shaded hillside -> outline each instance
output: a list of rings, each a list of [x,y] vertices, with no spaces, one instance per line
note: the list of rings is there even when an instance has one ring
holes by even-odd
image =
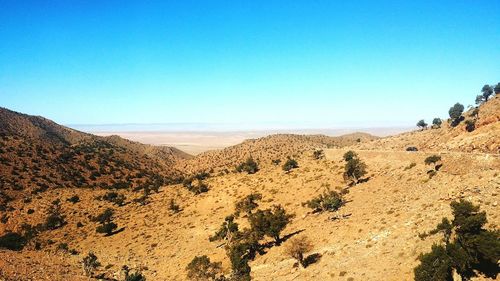
[[[42,117],[31,116],[0,108],[0,189],[2,197],[0,203],[4,203],[19,195],[27,195],[45,191],[50,188],[63,187],[103,187],[126,188],[140,188],[152,185],[161,185],[181,174],[172,167],[177,160],[188,157],[188,155],[176,149],[167,147],[154,147],[129,141],[116,136],[106,137],[99,137],[84,133],[62,126]]]
[[[473,116],[474,108],[463,113],[464,120],[454,127],[450,126],[450,120],[445,120],[440,128],[430,128],[423,130],[419,130],[379,139],[369,143],[361,143],[355,147],[361,149],[396,150],[404,150],[408,147],[415,147],[420,150],[424,151],[443,150],[462,152],[471,152],[500,153],[500,97],[497,95],[478,107],[478,113],[477,117]],[[468,132],[466,125],[469,120],[475,124],[473,131]]]
[[[190,172],[216,170],[217,171],[226,169],[231,170],[237,165],[244,161],[251,156],[262,166],[270,165],[272,160],[279,160],[284,161],[288,157],[292,157],[307,151],[311,154],[315,149],[330,148],[337,148],[355,144],[359,142],[366,142],[370,140],[377,139],[378,137],[363,133],[355,133],[344,136],[333,137],[322,135],[306,135],[284,134],[278,134],[256,139],[247,140],[240,144],[219,150],[209,151],[201,154],[188,161],[181,162],[179,168]]]

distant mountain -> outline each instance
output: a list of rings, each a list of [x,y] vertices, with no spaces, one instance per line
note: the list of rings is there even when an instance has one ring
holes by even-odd
[[[40,192],[49,188],[66,187],[104,187],[127,188],[140,188],[152,185],[163,185],[182,174],[173,168],[175,162],[191,157],[177,149],[169,147],[156,147],[129,141],[117,136],[103,137],[96,136],[68,128],[40,116],[32,116],[12,111],[4,108],[0,108],[0,203],[21,194],[26,195]]]

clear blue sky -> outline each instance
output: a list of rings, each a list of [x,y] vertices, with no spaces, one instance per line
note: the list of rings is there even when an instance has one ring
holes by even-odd
[[[31,114],[42,115],[63,124],[163,123],[195,122],[214,123],[290,124],[294,126],[323,127],[351,126],[360,127],[414,125],[420,118],[446,117],[448,109],[455,101],[471,105],[483,84],[500,82],[500,23],[498,19],[500,1],[404,1],[186,1],[0,1],[0,106]]]

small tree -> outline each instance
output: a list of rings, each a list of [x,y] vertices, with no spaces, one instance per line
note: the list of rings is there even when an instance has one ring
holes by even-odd
[[[449,115],[452,121],[452,126],[455,126],[459,124],[461,120],[463,111],[464,111],[464,107],[462,104],[458,103],[457,103],[449,109]]]
[[[467,132],[471,132],[475,130],[475,126],[476,122],[477,121],[469,119],[465,121],[466,128]]]
[[[288,172],[293,169],[298,168],[298,164],[297,161],[291,158],[288,158],[284,165],[283,165],[282,169],[286,172]]]
[[[304,258],[304,254],[311,251],[313,248],[313,246],[310,240],[305,236],[302,236],[297,238],[293,238],[288,244],[286,249],[285,250],[287,255],[288,255],[297,260],[301,266],[305,268],[307,265]]]
[[[432,156],[428,156],[424,161],[424,162],[426,165],[430,165],[433,164],[435,166],[437,162],[441,161],[441,156],[437,155],[430,155]]]
[[[87,256],[83,258],[82,262],[82,266],[84,271],[84,274],[87,276],[92,277],[93,272],[101,265],[97,257],[93,252],[89,252]]]
[[[345,165],[344,179],[348,179],[352,181],[354,184],[359,182],[360,179],[367,173],[366,170],[366,164],[359,159],[357,158],[353,158],[348,161]]]
[[[493,88],[489,85],[485,84],[487,85],[484,85],[482,89],[481,88],[482,95],[484,98],[485,103],[487,100],[488,102],[489,97],[493,94]]]
[[[207,184],[205,184],[202,180],[198,179],[195,183],[191,182],[188,186],[187,189],[196,195],[198,195],[202,193],[208,192],[209,188]]]
[[[259,170],[257,162],[256,163],[252,157],[250,157],[243,163],[242,163],[236,167],[236,171],[238,172],[242,172],[244,171],[248,173],[249,174],[253,174],[257,172]]]
[[[114,215],[114,211],[112,209],[108,208],[100,214],[96,216],[91,219],[92,221],[101,223],[101,224],[111,220],[113,215]]]
[[[442,120],[439,118],[434,118],[432,124],[433,122],[433,127],[438,128],[440,128],[442,124]]]
[[[293,217],[292,213],[288,215],[281,205],[276,205],[271,209],[259,210],[252,214],[249,218],[252,229],[253,230],[263,235],[266,235],[275,239],[277,245],[281,244],[281,239],[280,235],[281,233]]]
[[[211,262],[209,257],[205,255],[199,256],[194,257],[192,261],[188,264],[186,268],[187,274],[188,279],[196,281],[216,280],[220,276],[222,272],[222,267],[220,262]]]
[[[500,93],[500,83],[496,83],[498,84],[494,87],[494,92],[496,95]]]
[[[353,151],[347,151],[343,156],[344,161],[349,161],[355,158],[358,158],[358,155]]]
[[[423,120],[419,120],[416,125],[423,130],[423,129],[427,128],[428,124],[422,119]]]
[[[335,191],[328,190],[321,194],[315,198],[302,204],[314,210],[312,212],[334,211],[338,210],[344,203],[341,195]]]
[[[111,221],[107,222],[106,222],[100,225],[96,228],[96,232],[100,233],[104,233],[107,236],[111,235],[116,228],[118,227],[117,224]]]
[[[258,207],[258,204],[255,202],[262,199],[262,194],[258,193],[253,193],[249,195],[248,195],[244,198],[235,204],[235,216],[239,216],[242,211],[248,215],[250,215],[252,211]]]

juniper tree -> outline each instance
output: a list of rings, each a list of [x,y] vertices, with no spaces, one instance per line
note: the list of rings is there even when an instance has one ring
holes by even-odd
[[[274,239],[278,246],[281,242],[281,233],[294,216],[286,212],[281,205],[275,205],[272,209],[258,210],[254,213],[250,215],[249,219],[252,230],[260,234],[268,236]]]
[[[349,161],[355,158],[358,158],[358,155],[353,151],[347,151],[343,156],[344,161]]]
[[[433,124],[436,128],[440,128],[442,124],[442,120],[439,118],[434,118],[432,124],[433,122]]]
[[[288,158],[284,165],[283,164],[282,169],[286,172],[288,172],[293,169],[298,168],[298,164],[296,160],[291,158]]]
[[[500,92],[500,83],[496,84],[498,85],[495,85],[494,89],[494,93],[497,94],[499,94]]]
[[[222,267],[220,262],[211,262],[209,257],[204,255],[202,256],[198,256],[194,257],[192,261],[187,265],[186,269],[187,273],[187,277],[191,280],[197,281],[214,280],[221,275],[222,271]]]
[[[462,104],[458,103],[457,103],[449,109],[449,115],[452,121],[452,126],[455,126],[459,124],[461,120],[463,111],[464,111],[464,107]]]
[[[253,174],[257,172],[259,170],[257,162],[256,163],[252,157],[250,157],[243,163],[242,163],[236,167],[236,171],[238,172],[242,172],[244,171],[248,173],[249,174]]]
[[[321,194],[315,198],[302,204],[304,205],[314,210],[312,212],[334,211],[338,210],[344,203],[343,199],[341,195],[335,191],[328,190]]]
[[[492,87],[491,86],[486,84],[486,86],[485,84],[481,90],[482,94],[482,95],[484,98],[485,103],[487,100],[488,102],[489,97],[493,94],[494,91]]]
[[[344,179],[348,179],[352,181],[354,183],[358,183],[361,178],[367,173],[366,170],[366,164],[358,158],[353,158],[349,160],[348,160],[346,164],[345,163]]]
[[[241,212],[243,212],[248,215],[250,215],[253,210],[259,206],[256,202],[262,199],[262,194],[258,193],[253,193],[246,196],[246,197],[239,201],[235,204],[235,216],[239,216]]]
[[[498,263],[500,256],[500,230],[487,230],[483,228],[487,222],[486,212],[479,212],[479,206],[464,200],[451,202],[453,218],[451,222],[446,218],[433,230],[429,234],[443,233],[443,237],[444,245],[434,245],[429,253],[423,254],[419,257],[420,263],[414,270],[416,281],[439,280],[447,281],[451,280],[453,270],[464,280],[469,280],[479,272],[491,278],[496,278],[500,270]]]
[[[429,125],[422,119],[423,120],[419,120],[416,125],[423,130],[424,129]]]

